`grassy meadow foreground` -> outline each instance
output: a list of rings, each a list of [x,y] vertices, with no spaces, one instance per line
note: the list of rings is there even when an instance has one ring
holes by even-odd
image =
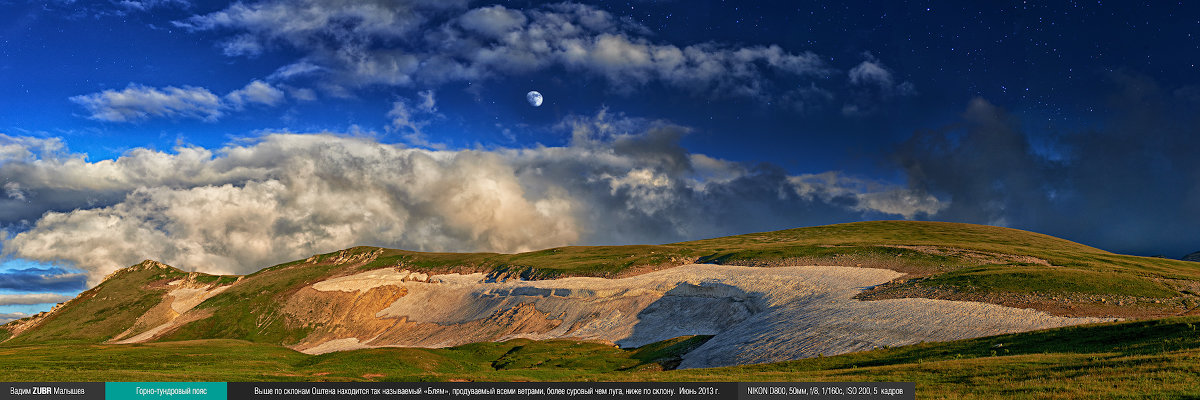
[[[480,343],[445,349],[386,348],[349,351],[312,356],[273,345],[225,339],[122,345],[89,344],[0,346],[0,380],[125,381],[535,381],[916,381],[920,398],[1007,397],[1017,398],[1144,397],[1180,397],[1200,395],[1200,317],[1178,317],[1154,320],[1098,324],[941,343],[931,343],[786,362],[710,369],[665,370],[679,355],[707,338],[699,337],[682,338],[626,350],[599,343],[515,340],[499,343]]]
[[[1200,263],[1121,255],[1041,234],[998,227],[934,222],[880,221],[803,228],[661,245],[564,247],[517,254],[475,253],[425,253],[361,246],[274,266],[246,276],[217,276],[186,272],[150,261],[120,271],[56,310],[0,326],[0,380],[103,381],[133,380],[296,381],[418,380],[813,381],[916,381],[921,398],[997,397],[1068,398],[1089,397],[1200,397]],[[354,330],[381,323],[376,311],[409,294],[402,286],[382,286],[351,292],[313,290],[316,284],[370,272],[409,271],[413,274],[481,273],[490,281],[542,280],[570,277],[627,278],[694,263],[762,267],[813,265],[887,269],[903,274],[889,282],[864,289],[856,298],[865,301],[920,298],[980,302],[1039,311],[1061,317],[1121,318],[1125,321],[1074,326],[953,341],[923,343],[782,362],[714,368],[676,369],[683,357],[712,337],[690,335],[624,350],[605,343],[562,340],[482,342],[437,349],[373,348],[310,355],[295,350],[341,337],[370,337],[386,330],[429,329],[431,325],[380,325],[376,331]],[[500,332],[531,321],[537,310],[515,311],[482,321],[479,330]]]

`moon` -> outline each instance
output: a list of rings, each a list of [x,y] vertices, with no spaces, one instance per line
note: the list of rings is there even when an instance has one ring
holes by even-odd
[[[527,100],[531,106],[538,107],[543,103],[543,98],[542,94],[537,91],[529,91],[526,96]]]

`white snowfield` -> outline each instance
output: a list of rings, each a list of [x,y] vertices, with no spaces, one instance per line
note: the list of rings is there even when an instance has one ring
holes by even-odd
[[[303,350],[313,354],[367,347],[444,347],[465,344],[473,332],[456,332],[455,326],[473,330],[468,322],[481,320],[531,304],[553,327],[531,331],[515,326],[495,341],[515,338],[596,340],[612,342],[622,347],[633,347],[685,335],[715,335],[711,340],[685,356],[681,368],[711,367],[790,360],[923,342],[944,341],[1105,321],[1110,319],[1058,317],[1030,309],[1020,309],[984,303],[925,299],[898,299],[863,301],[852,299],[860,291],[904,275],[892,270],[827,266],[802,266],[763,268],[708,265],[688,265],[620,279],[574,277],[553,280],[488,282],[483,274],[429,276],[391,269],[371,271],[322,281],[311,286],[318,291],[363,292],[386,285],[403,286],[408,293],[375,313],[377,319],[400,319],[442,327],[436,335],[393,332],[364,340],[356,337],[337,338]]]

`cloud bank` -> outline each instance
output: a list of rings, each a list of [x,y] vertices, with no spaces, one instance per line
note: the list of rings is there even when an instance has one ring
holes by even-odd
[[[28,218],[28,226],[4,242],[4,255],[34,260],[67,262],[88,272],[92,283],[113,270],[150,258],[186,269],[215,273],[247,273],[272,264],[357,245],[374,245],[428,251],[483,251],[516,252],[572,244],[656,243],[874,217],[913,218],[935,213],[944,206],[935,198],[900,187],[832,173],[793,176],[771,165],[748,166],[690,153],[678,144],[687,129],[664,122],[612,117],[603,111],[594,117],[573,117],[561,126],[573,135],[569,146],[512,149],[439,151],[408,148],[378,142],[370,138],[330,134],[269,134],[250,142],[237,142],[217,151],[183,147],[169,153],[138,148],[115,160],[90,162],[79,154],[18,151],[0,164],[0,178],[27,188],[26,212],[6,218]],[[18,150],[30,140],[8,138]],[[43,197],[52,195],[57,203],[41,203]]]
[[[27,305],[48,304],[64,302],[73,298],[72,296],[49,293],[31,293],[27,294],[0,294],[0,306],[19,305]]]
[[[86,288],[87,274],[71,272],[58,268],[28,268],[16,270],[0,271],[0,289],[27,291],[78,291]]]

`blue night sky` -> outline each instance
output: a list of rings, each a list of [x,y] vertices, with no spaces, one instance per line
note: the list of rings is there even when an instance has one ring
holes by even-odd
[[[361,244],[431,251],[523,251],[570,244],[658,243],[811,225],[881,219],[942,220],[1000,225],[1054,235],[1116,252],[1177,257],[1200,249],[1200,149],[1199,9],[1163,1],[1140,5],[1088,2],[958,4],[954,2],[662,2],[290,1],[200,2],[185,0],[0,1],[0,246],[0,322],[50,306],[100,281],[107,273],[146,259],[209,273],[248,273],[264,266]],[[533,89],[545,96],[539,107],[525,101]]]

